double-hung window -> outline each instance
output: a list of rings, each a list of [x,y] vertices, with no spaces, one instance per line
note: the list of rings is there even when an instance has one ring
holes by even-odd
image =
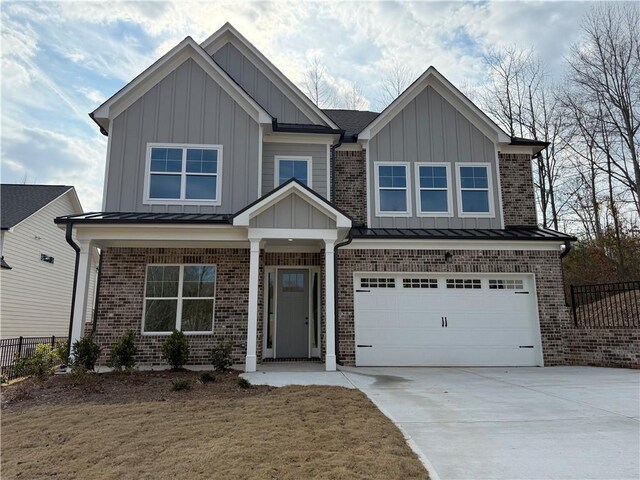
[[[150,334],[162,334],[171,333],[174,329],[190,333],[212,333],[215,303],[216,265],[148,265],[146,278],[143,321],[143,333]]]
[[[155,145],[148,146],[148,162],[146,199],[147,203],[195,203],[220,204],[220,185],[219,181],[222,158],[222,146],[202,145],[195,146],[181,145]]]
[[[275,156],[275,183],[274,188],[286,182],[292,178],[295,178],[305,185],[311,188],[312,178],[312,157],[279,156]]]
[[[449,164],[439,163],[416,163],[417,203],[417,216],[451,216],[452,212],[452,207],[450,183],[450,175]]]
[[[479,163],[460,163],[457,165],[458,181],[459,185],[458,194],[459,212],[460,216],[474,217],[493,216],[493,205],[491,191],[491,173],[489,164]]]
[[[389,163],[384,163],[376,162],[375,167],[376,193],[377,200],[376,205],[376,214],[380,216],[409,216],[411,212],[409,191],[408,187],[409,181],[408,163],[401,163],[397,162]]]

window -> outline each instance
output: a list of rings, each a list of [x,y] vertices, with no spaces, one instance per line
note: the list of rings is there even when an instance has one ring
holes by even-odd
[[[305,185],[311,187],[311,171],[312,157],[301,157],[275,156],[275,187],[279,186],[292,178],[295,178]]]
[[[219,203],[220,196],[219,175],[222,158],[222,146],[216,146],[150,145],[148,154],[147,201],[151,203]]]
[[[418,216],[445,216],[451,216],[450,180],[449,165],[445,164],[429,163],[416,163],[416,173],[418,192],[417,191]]]
[[[408,164],[404,163],[376,163],[376,175],[377,209],[376,214],[392,216],[400,214],[406,216],[410,215],[410,210],[408,190]]]
[[[212,333],[215,299],[216,265],[148,265],[145,289],[145,297],[143,321],[143,333],[171,333],[174,329],[190,333]]]
[[[403,278],[403,288],[438,288],[438,280],[434,278]]]
[[[304,273],[283,273],[281,278],[282,284],[282,292],[304,292]]]
[[[501,290],[505,289],[510,290],[519,290],[524,289],[524,285],[523,280],[519,279],[489,279],[489,289],[494,290]]]
[[[395,288],[395,279],[391,278],[361,278],[361,287],[368,288]]]
[[[459,207],[461,216],[493,216],[493,211],[491,189],[490,168],[489,164],[466,164],[458,164],[459,198]]]
[[[481,289],[481,279],[446,279],[446,287],[449,289]]]

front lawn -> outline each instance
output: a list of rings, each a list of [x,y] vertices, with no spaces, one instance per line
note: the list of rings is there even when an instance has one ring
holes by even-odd
[[[236,373],[218,374],[214,383],[201,383],[197,372],[140,372],[132,374],[101,374],[76,378],[70,375],[52,377],[41,383],[31,380],[2,389],[2,478],[97,478],[173,479],[190,478],[271,479],[334,478],[391,479],[428,478],[425,469],[407,445],[400,431],[359,391],[335,387],[239,388]],[[170,387],[176,379],[189,381],[192,389],[173,392]]]

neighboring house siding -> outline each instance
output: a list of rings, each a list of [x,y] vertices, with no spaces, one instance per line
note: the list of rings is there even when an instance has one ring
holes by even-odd
[[[234,213],[258,197],[258,173],[259,128],[257,123],[209,76],[190,58],[113,120],[110,156],[107,172],[106,211],[200,213]],[[146,168],[147,146],[149,142],[165,143],[208,144],[223,145],[222,163],[219,184],[222,196],[220,206],[202,205],[147,205],[143,203]]]
[[[21,336],[47,336],[54,335],[66,338],[68,334],[75,261],[75,253],[65,240],[65,231],[54,224],[54,217],[77,213],[68,192],[14,227],[13,231],[5,232],[3,253],[12,270],[0,270],[0,325],[2,338],[9,338]],[[87,314],[89,319],[92,311],[94,289],[90,287]],[[53,264],[42,261],[40,256],[44,253],[55,258]],[[95,285],[95,271],[90,282]]]
[[[442,250],[390,250],[342,249],[337,252],[338,288],[337,302],[339,315],[336,327],[339,339],[338,360],[347,365],[355,365],[355,341],[353,272],[409,272],[502,273],[531,273],[535,275],[540,329],[545,366],[564,364],[566,361],[563,334],[570,325],[570,318],[562,287],[562,267],[558,251],[540,251],[518,250],[493,251],[451,250],[453,255],[450,262],[446,261]]]
[[[496,150],[493,142],[483,134],[462,114],[431,87],[427,87],[379,132],[369,141],[369,186],[370,190],[371,228],[501,228],[500,205],[498,191]],[[446,162],[451,164],[451,174],[453,209],[453,217],[416,217],[416,183],[414,162]],[[493,188],[493,201],[495,218],[462,218],[458,217],[457,182],[457,173],[454,162],[477,162],[490,163]],[[409,172],[410,180],[410,197],[412,208],[412,217],[376,217],[375,212],[376,195],[374,162],[410,162]]]
[[[355,223],[365,224],[367,221],[366,205],[367,207],[366,192],[366,173],[365,169],[366,159],[366,151],[343,151],[337,150],[336,155],[335,170],[336,174],[335,185],[335,202],[337,206],[349,216],[350,216]]]
[[[274,189],[276,185],[274,180],[275,170],[275,156],[289,156],[312,157],[312,189],[327,199],[328,151],[327,144],[278,143],[280,142],[265,142],[263,146],[262,189],[263,195]]]
[[[272,116],[282,123],[314,124],[303,112],[299,110],[289,98],[274,84],[245,56],[231,43],[227,43],[212,55],[213,59],[257,102]]]
[[[251,219],[250,226],[260,228],[315,229],[335,229],[337,225],[335,221],[310,204],[304,199],[295,194],[291,194],[255,217]]]
[[[504,220],[505,226],[537,226],[537,218],[531,158],[531,154],[507,154],[499,153],[500,173]]]

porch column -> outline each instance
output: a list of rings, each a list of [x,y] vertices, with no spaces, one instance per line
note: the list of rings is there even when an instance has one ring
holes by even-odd
[[[325,315],[326,319],[326,352],[325,357],[326,367],[326,371],[336,371],[335,339],[335,300],[334,277],[335,266],[334,263],[334,249],[335,241],[325,240],[325,305],[326,311]]]
[[[85,318],[87,309],[88,295],[88,290],[90,279],[92,264],[92,247],[90,241],[79,241],[76,243],[80,246],[78,269],[78,274],[76,286],[75,301],[73,307],[73,313],[70,349],[74,343],[82,338],[84,334]]]
[[[247,344],[247,353],[245,363],[245,372],[256,372],[256,365],[257,327],[258,317],[258,303],[259,279],[260,239],[250,239],[250,265],[249,288],[248,311]]]

